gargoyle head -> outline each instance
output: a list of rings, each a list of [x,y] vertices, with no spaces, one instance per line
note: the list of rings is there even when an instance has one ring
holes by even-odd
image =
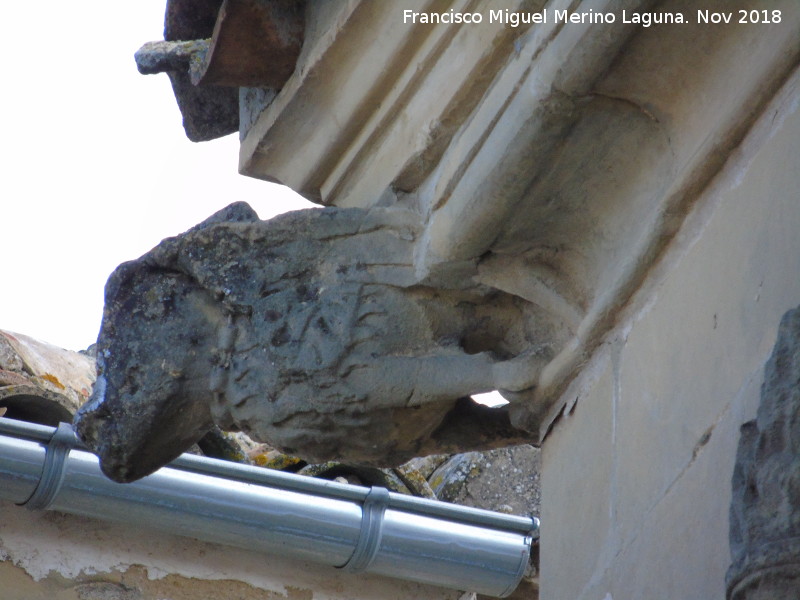
[[[124,264],[112,275],[106,287],[106,308],[97,346],[98,377],[91,398],[79,411],[75,419],[76,432],[99,457],[102,471],[114,481],[129,482],[149,474],[184,451],[205,434],[213,423],[208,408],[208,377],[215,320],[223,317],[208,292],[201,289],[184,275],[145,267],[140,261]]]

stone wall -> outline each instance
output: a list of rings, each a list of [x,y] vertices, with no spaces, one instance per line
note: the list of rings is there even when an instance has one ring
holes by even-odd
[[[797,158],[800,154],[799,78],[795,73],[698,200],[679,234],[623,315],[620,324],[567,392],[569,402],[543,445],[541,582],[542,598],[588,600],[643,598],[725,598],[725,574],[731,562],[728,539],[731,480],[741,424],[755,417],[765,362],[771,353],[781,315],[800,301],[800,209]]]
[[[162,534],[151,530],[52,512],[32,511],[4,502],[0,506],[2,525],[0,529],[0,587],[3,600],[194,600],[200,598],[226,598],[232,600],[404,600],[410,598],[437,600],[457,600],[459,592],[367,575],[353,576],[336,570],[274,556]]]

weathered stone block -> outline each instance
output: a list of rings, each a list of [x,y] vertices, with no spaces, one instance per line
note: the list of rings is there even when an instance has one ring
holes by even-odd
[[[733,495],[730,514],[731,527],[730,538],[733,562],[727,574],[728,596],[729,600],[787,600],[796,598],[800,587],[800,307],[789,312],[783,317],[774,350],[765,368],[765,377],[757,419],[743,424],[733,481]]]

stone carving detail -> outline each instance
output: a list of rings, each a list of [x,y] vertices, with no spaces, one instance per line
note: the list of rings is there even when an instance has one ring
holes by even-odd
[[[104,319],[97,347],[99,376],[92,398],[75,417],[78,434],[99,454],[104,472],[117,481],[128,481],[144,476],[177,456],[213,426],[239,431],[315,463],[333,459],[371,465],[398,464],[418,455],[489,448],[527,441],[529,435],[513,426],[508,408],[492,409],[473,403],[468,395],[501,388],[512,399],[535,382],[540,368],[550,357],[547,348],[536,344],[542,326],[530,303],[480,284],[453,290],[420,284],[415,278],[413,254],[420,227],[416,213],[398,209],[315,209],[291,213],[261,222],[249,206],[242,203],[232,205],[181,236],[168,239],[140,259],[120,266],[107,283]]]
[[[782,600],[797,599],[800,588],[800,307],[787,313],[782,319],[776,345],[766,367],[757,419],[743,424],[733,479],[733,496],[730,514],[730,539],[733,562],[727,574],[728,600]]]

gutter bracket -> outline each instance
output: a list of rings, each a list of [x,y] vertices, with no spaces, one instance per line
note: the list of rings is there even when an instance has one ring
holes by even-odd
[[[67,457],[70,451],[75,445],[76,438],[71,425],[67,423],[61,422],[47,444],[42,474],[36,488],[28,500],[20,504],[31,510],[45,510],[50,506],[58,493],[64,480],[64,468]]]
[[[339,568],[352,573],[360,573],[365,571],[369,568],[378,552],[382,535],[384,514],[390,499],[389,491],[384,488],[373,486],[363,502],[363,513],[358,541],[351,557],[344,565]]]

